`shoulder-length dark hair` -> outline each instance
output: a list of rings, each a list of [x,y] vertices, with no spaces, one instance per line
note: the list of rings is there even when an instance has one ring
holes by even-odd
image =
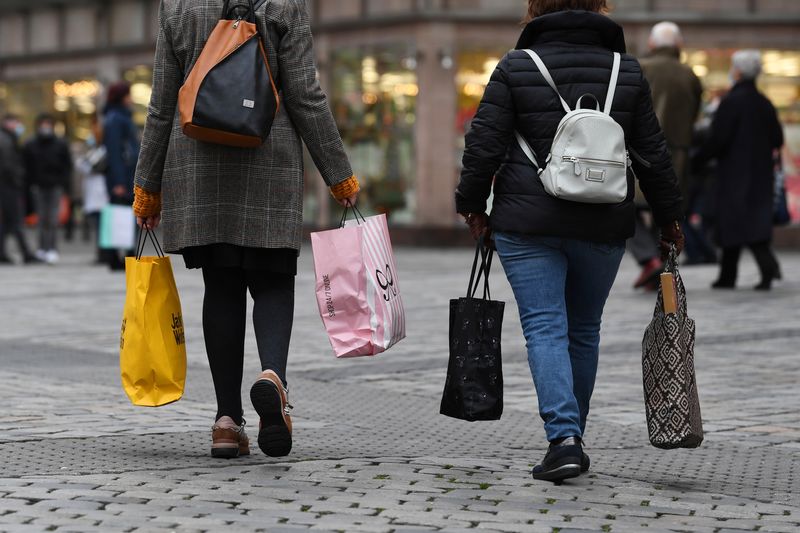
[[[528,0],[528,13],[525,21],[529,22],[537,17],[550,13],[567,10],[580,10],[591,11],[601,13],[607,13],[609,9],[607,0]]]

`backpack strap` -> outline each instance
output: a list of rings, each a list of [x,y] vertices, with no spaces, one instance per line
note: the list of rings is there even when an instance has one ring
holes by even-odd
[[[518,131],[515,131],[515,136],[518,144],[520,148],[537,170],[537,172],[541,172],[541,168],[539,165],[534,152],[530,145]]]
[[[614,60],[608,93],[606,99],[604,111],[605,115],[610,115],[612,109],[621,66],[621,55],[615,51],[614,56]]]
[[[556,85],[550,73],[545,64],[538,54],[532,50],[528,49],[523,50],[528,54],[537,66],[539,71],[547,82],[556,93],[559,98],[563,108],[569,114],[572,110],[570,107],[560,94]]]

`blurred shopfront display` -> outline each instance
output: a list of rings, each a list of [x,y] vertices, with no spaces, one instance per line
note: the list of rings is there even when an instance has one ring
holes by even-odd
[[[464,138],[497,61],[517,42],[526,3],[521,0],[308,0],[312,13],[320,80],[328,94],[353,166],[364,185],[363,202],[368,210],[386,213],[394,227],[455,228],[460,223],[451,206],[464,148]],[[153,56],[159,0],[3,0],[0,4],[0,109],[22,114],[31,130],[34,116],[43,111],[56,114],[64,134],[77,142],[89,137],[92,116],[101,110],[105,86],[122,78],[132,84],[136,123],[142,126],[151,90]],[[732,52],[743,47],[763,50],[766,71],[760,85],[779,109],[788,136],[784,159],[793,213],[800,222],[800,27],[800,0],[615,0],[613,17],[625,27],[630,53],[644,55],[650,26],[662,20],[673,20],[683,27],[687,45],[685,59],[705,82],[707,101],[719,96],[729,87],[728,71]],[[307,167],[306,219],[321,227],[332,224],[339,212],[309,160]],[[35,10],[36,24],[23,23]]]

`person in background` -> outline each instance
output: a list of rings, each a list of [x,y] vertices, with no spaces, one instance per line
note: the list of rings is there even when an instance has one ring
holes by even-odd
[[[709,264],[717,264],[718,256],[714,244],[713,230],[716,214],[714,193],[717,170],[717,160],[712,158],[700,162],[698,156],[702,154],[710,138],[712,121],[724,92],[712,91],[710,100],[701,112],[701,116],[696,124],[690,154],[691,170],[688,211],[686,223],[687,233],[686,254],[688,259],[682,263],[687,266]]]
[[[105,174],[107,169],[106,147],[102,144],[102,130],[98,116],[94,114],[92,124],[92,132],[86,141],[86,150],[76,163],[76,169],[82,176],[82,196],[83,202],[82,207],[84,218],[83,225],[84,241],[89,242],[94,235],[97,255],[94,264],[103,264],[108,262],[104,258],[107,252],[99,248],[99,234],[98,236],[100,214],[103,208],[108,204],[109,200]]]
[[[549,448],[543,460],[532,469],[534,479],[558,482],[589,470],[590,462],[582,447],[599,361],[600,330],[604,308],[625,251],[625,240],[634,234],[633,181],[630,175],[630,195],[620,204],[591,204],[561,200],[547,193],[532,164],[515,141],[515,130],[530,143],[538,161],[545,160],[564,114],[559,99],[524,49],[533,49],[548,66],[562,97],[574,107],[585,94],[591,94],[603,108],[612,74],[613,51],[623,55],[611,116],[623,128],[628,145],[640,155],[633,163],[643,192],[661,229],[661,253],[668,254],[673,244],[679,254],[684,241],[679,222],[683,215],[680,191],[666,143],[654,111],[648,84],[636,59],[626,53],[623,28],[607,16],[607,0],[529,0],[529,20],[516,47],[500,61],[489,83],[467,137],[461,177],[456,194],[456,211],[464,216],[474,238],[492,231],[498,254],[515,295]],[[491,218],[486,214],[487,200],[493,190],[495,194]]]
[[[680,28],[672,22],[661,22],[652,28],[648,43],[649,55],[641,60],[642,69],[651,89],[654,108],[665,137],[684,200],[684,212],[688,208],[690,168],[689,163],[689,151],[692,141],[694,124],[698,117],[702,101],[702,84],[691,68],[681,63],[681,52],[684,42]],[[663,264],[659,256],[658,245],[658,235],[654,225],[647,223],[650,218],[647,204],[639,191],[637,198],[637,210],[636,233],[628,243],[628,248],[643,269],[634,284],[634,288],[656,289],[658,276],[663,270]],[[682,229],[687,230],[685,222]],[[687,243],[691,240],[687,234]]]
[[[27,243],[23,230],[23,210],[25,183],[25,170],[24,163],[19,146],[19,139],[24,133],[24,126],[17,116],[12,114],[8,114],[3,117],[0,127],[0,264],[11,264],[13,260],[6,254],[6,243],[9,235],[15,238],[24,263],[29,264],[40,262],[31,251]]]
[[[735,289],[738,272],[738,264],[743,246],[749,247],[755,258],[761,274],[761,282],[754,288],[767,291],[771,289],[773,281],[781,278],[780,266],[771,248],[773,228],[775,180],[774,167],[774,155],[784,144],[783,132],[775,107],[757,88],[756,81],[762,69],[761,56],[757,50],[743,50],[735,53],[732,59],[731,78],[734,84],[730,92],[721,102],[713,120],[711,136],[705,157],[717,157],[716,209],[716,232],[718,243],[722,248],[721,266],[718,280],[711,286],[716,289]]]
[[[134,178],[139,151],[139,133],[133,119],[130,85],[126,82],[119,82],[108,87],[107,102],[103,112],[103,144],[106,150],[106,182],[110,203],[118,205],[132,206],[134,195]],[[104,255],[112,271],[123,271],[126,266],[118,250],[105,250]],[[135,255],[133,250],[123,251],[125,256]]]
[[[57,232],[62,199],[69,190],[73,168],[72,159],[68,145],[64,140],[56,135],[55,128],[56,122],[54,117],[48,114],[42,114],[36,120],[36,135],[24,146],[24,159],[28,179],[32,186],[34,204],[39,226],[39,248],[36,254],[37,258],[49,264],[56,264],[59,260],[57,241]]]
[[[249,439],[245,433],[241,392],[244,362],[248,291],[254,301],[253,320],[262,372],[250,389],[250,398],[259,417],[258,445],[267,456],[280,457],[290,454],[293,441],[286,372],[293,321],[298,252],[302,242],[303,194],[303,141],[335,199],[342,205],[355,204],[360,188],[343,147],[341,137],[317,77],[308,4],[305,0],[273,0],[258,8],[254,16],[261,36],[276,30],[275,48],[268,51],[269,67],[276,76],[282,99],[268,140],[257,148],[237,148],[197,141],[183,134],[176,116],[180,87],[201,53],[210,31],[219,20],[222,2],[197,2],[193,0],[162,0],[160,11],[160,30],[156,48],[153,89],[136,176],[134,211],[141,226],[154,229],[164,217],[164,251],[182,254],[187,268],[201,269],[204,282],[203,326],[207,355],[217,397],[217,410],[211,433],[211,456],[230,459],[250,453]],[[246,16],[246,2],[231,4],[230,17]]]

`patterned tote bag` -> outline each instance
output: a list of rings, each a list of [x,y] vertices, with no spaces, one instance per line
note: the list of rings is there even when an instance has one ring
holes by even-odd
[[[653,318],[645,333],[643,344],[643,376],[646,413],[650,442],[657,448],[667,449],[699,447],[703,440],[703,429],[694,366],[695,322],[688,316],[686,291],[677,266],[677,253],[673,247],[663,275]]]
[[[487,248],[481,238],[477,248],[466,298],[451,299],[449,328],[450,354],[446,381],[440,409],[442,415],[471,422],[500,420],[503,410],[503,383],[501,345],[501,334],[505,303],[491,300],[488,281],[494,251]],[[475,298],[482,276],[484,281],[483,298]]]

